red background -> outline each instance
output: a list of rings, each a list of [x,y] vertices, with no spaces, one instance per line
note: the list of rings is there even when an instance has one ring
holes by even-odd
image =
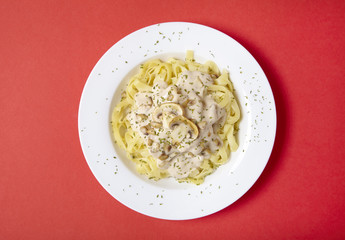
[[[1,1],[0,8],[0,121],[0,239],[209,239],[345,239],[345,151],[344,145],[345,65],[345,1],[206,1],[202,0],[146,1],[123,0],[95,1]],[[93,67],[106,50],[126,35],[144,26],[167,21],[188,21],[204,24],[222,31],[238,41],[253,54],[265,72],[273,89],[277,106],[278,124],[276,143],[268,165],[255,185],[237,202],[216,214],[196,220],[180,221],[159,220],[142,215],[125,207],[108,194],[98,183],[89,169],[82,153],[78,138],[77,119],[79,101],[84,84]]]

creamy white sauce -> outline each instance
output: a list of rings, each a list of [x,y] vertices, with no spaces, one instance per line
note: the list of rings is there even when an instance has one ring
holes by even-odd
[[[159,81],[153,86],[151,91],[145,92],[140,92],[135,95],[135,106],[127,116],[133,129],[140,134],[153,157],[157,160],[158,167],[162,169],[167,169],[170,175],[178,179],[185,178],[194,174],[200,166],[205,158],[209,158],[212,153],[222,146],[222,141],[217,134],[218,127],[223,125],[226,119],[226,111],[217,104],[206,88],[214,82],[210,75],[196,71],[186,71],[181,73],[175,85],[169,85],[163,81]]]

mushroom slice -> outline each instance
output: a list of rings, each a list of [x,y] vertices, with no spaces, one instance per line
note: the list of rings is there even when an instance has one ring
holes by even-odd
[[[188,106],[192,106],[192,105],[196,104],[196,101],[192,99],[188,99],[184,101],[181,105],[185,108]]]
[[[172,147],[170,144],[166,143],[165,143],[163,147],[163,149],[165,153],[169,153],[171,151]]]
[[[183,110],[179,104],[173,103],[164,103],[157,107],[156,107],[154,111],[153,110],[153,115],[152,117],[154,121],[158,122],[162,122],[163,120],[163,118],[170,118],[168,117],[172,115],[175,116],[183,115]]]
[[[165,154],[165,153],[161,153],[163,154],[158,158],[163,161],[164,160],[168,159],[168,155]]]
[[[153,142],[153,140],[149,138],[147,142],[147,144],[148,146],[152,146]]]
[[[140,130],[144,135],[155,134],[154,128],[153,130],[150,124],[145,126],[140,127]]]
[[[159,128],[163,125],[159,122],[151,122],[151,126],[155,128]]]
[[[182,142],[183,139],[194,140],[198,137],[199,133],[198,127],[191,121],[188,119],[182,116],[178,116],[174,118],[169,122],[169,128],[173,130],[172,132],[172,136],[174,140],[178,142]]]
[[[212,152],[208,146],[207,148],[205,148],[200,152],[201,156],[203,156],[205,158],[210,158],[210,157],[212,154]]]

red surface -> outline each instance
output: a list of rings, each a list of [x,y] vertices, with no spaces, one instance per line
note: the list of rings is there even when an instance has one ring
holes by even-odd
[[[168,3],[164,1],[84,1],[2,1],[0,5],[0,78],[1,82],[0,93],[0,239],[230,239],[345,239],[345,171],[344,124],[345,86],[345,1],[224,1],[178,0]],[[154,219],[135,212],[120,204],[103,189],[93,176],[84,159],[78,139],[77,119],[78,105],[83,86],[91,70],[102,54],[116,42],[133,31],[145,26],[165,21],[189,21],[204,24],[225,32],[245,46],[259,62],[267,75],[275,96],[278,113],[278,127],[275,147],[267,167],[258,181],[239,201],[222,211],[204,218],[186,221],[169,221]]]

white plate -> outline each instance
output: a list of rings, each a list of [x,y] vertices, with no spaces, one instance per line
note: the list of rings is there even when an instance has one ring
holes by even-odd
[[[276,128],[276,113],[273,95],[266,76],[259,65],[246,49],[230,37],[214,29],[197,24],[180,22],[169,22],[150,26],[139,30],[127,36],[110,48],[98,62],[92,71],[86,83],[81,97],[78,120],[79,133],[82,149],[90,169],[101,185],[115,198],[128,207],[143,214],[157,218],[179,220],[198,218],[214,213],[228,206],[237,200],[251,187],[261,174],[267,163],[274,143]],[[194,50],[196,61],[202,63],[207,60],[213,60],[221,69],[226,68],[230,73],[230,77],[234,85],[241,109],[242,116],[238,135],[239,145],[237,152],[231,154],[230,161],[205,179],[204,183],[198,186],[185,183],[178,183],[173,179],[166,179],[155,182],[136,173],[132,162],[125,158],[123,152],[115,146],[110,127],[111,115],[125,82],[138,70],[138,66],[149,59],[156,58],[166,59],[170,57],[184,59],[186,50]]]

